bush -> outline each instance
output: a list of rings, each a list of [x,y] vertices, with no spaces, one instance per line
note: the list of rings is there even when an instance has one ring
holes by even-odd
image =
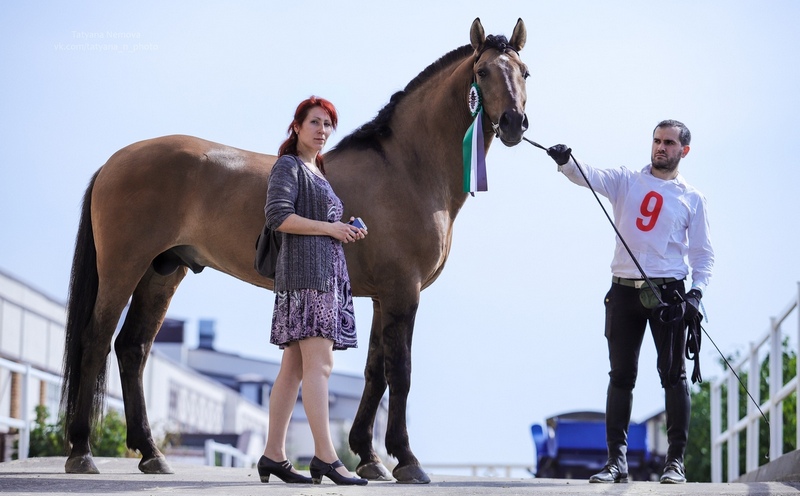
[[[93,456],[118,457],[127,457],[133,454],[127,447],[126,443],[127,433],[126,423],[122,415],[115,410],[109,410],[105,416],[96,428],[91,440],[91,445]]]
[[[35,426],[30,433],[30,438],[29,457],[61,456],[65,454],[63,430],[61,421],[56,424],[47,424],[46,422],[49,415],[47,407],[40,405],[36,407],[36,417]]]
[[[46,419],[50,416],[47,407],[40,405],[36,407],[36,419],[34,428],[30,431],[30,440],[29,457],[65,456],[66,452],[63,419],[61,418],[54,424],[48,424]],[[126,448],[126,426],[123,416],[111,409],[97,426],[90,441],[93,456],[116,457],[123,457],[128,456],[132,453]]]

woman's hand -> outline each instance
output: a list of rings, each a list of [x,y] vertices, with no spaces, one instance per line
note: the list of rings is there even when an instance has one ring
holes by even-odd
[[[315,221],[300,216],[296,214],[290,214],[278,228],[278,231],[301,235],[327,235],[343,243],[351,243],[365,238],[367,234],[367,230],[356,227],[350,224],[339,222]],[[355,218],[351,217],[351,221]]]
[[[358,228],[350,224],[339,222],[335,222],[331,224],[333,233],[330,236],[344,243],[351,243],[365,238],[367,234],[367,230]],[[351,222],[355,217],[351,217]]]

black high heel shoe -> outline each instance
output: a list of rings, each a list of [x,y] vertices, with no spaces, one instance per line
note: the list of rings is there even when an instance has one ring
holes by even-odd
[[[357,477],[345,477],[335,469],[344,465],[339,459],[330,464],[323,462],[315,456],[311,459],[310,466],[311,478],[314,484],[321,484],[323,476],[328,476],[336,485],[367,485],[368,481],[365,479]]]
[[[292,464],[288,460],[278,463],[262,455],[257,465],[258,472],[262,483],[268,483],[271,474],[275,475],[286,483],[299,483],[312,484],[312,479],[292,471]]]

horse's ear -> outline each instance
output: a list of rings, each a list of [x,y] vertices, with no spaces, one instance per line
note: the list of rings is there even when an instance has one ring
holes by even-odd
[[[471,45],[476,52],[480,50],[485,40],[485,33],[479,18],[476,18],[473,22],[470,31],[470,39]]]
[[[516,24],[511,38],[509,42],[512,47],[519,51],[523,48],[526,42],[527,33],[525,25],[522,19],[520,17]]]

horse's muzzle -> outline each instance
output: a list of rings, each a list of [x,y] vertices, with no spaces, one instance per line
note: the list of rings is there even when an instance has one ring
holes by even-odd
[[[501,116],[499,122],[493,126],[496,135],[505,146],[514,146],[520,143],[525,132],[528,128],[528,119],[526,114],[513,110],[504,112]]]

